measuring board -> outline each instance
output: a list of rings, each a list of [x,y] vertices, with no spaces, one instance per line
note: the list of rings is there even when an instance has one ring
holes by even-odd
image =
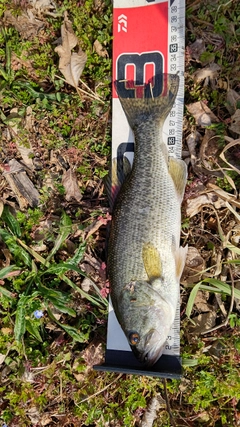
[[[135,81],[137,86],[143,87],[147,83],[154,80],[155,75],[162,75],[163,73],[178,74],[180,80],[178,93],[174,105],[165,122],[163,130],[163,139],[168,149],[169,156],[181,158],[182,146],[182,128],[184,97],[184,61],[185,39],[185,0],[113,0],[113,82],[126,80]],[[145,369],[139,361],[134,356],[126,338],[115,316],[110,299],[109,307],[107,341],[107,346],[104,365],[93,367],[97,370],[103,370],[117,372],[132,373],[170,378],[179,378],[181,374],[180,343],[180,307],[178,306],[174,323],[168,337],[163,354],[159,360],[153,367]],[[113,83],[112,102],[112,158],[119,158],[124,155],[132,162],[134,154],[134,136],[122,108]]]

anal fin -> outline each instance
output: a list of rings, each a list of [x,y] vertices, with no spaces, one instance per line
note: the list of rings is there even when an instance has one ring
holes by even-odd
[[[188,250],[188,246],[183,247],[181,245],[175,254],[176,270],[176,277],[178,281],[180,280],[185,264],[187,254]]]

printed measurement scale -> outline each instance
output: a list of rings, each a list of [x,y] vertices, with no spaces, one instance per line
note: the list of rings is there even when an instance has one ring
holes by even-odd
[[[163,138],[168,148],[169,156],[181,158],[182,146],[182,128],[184,97],[184,61],[185,31],[185,0],[114,0],[113,9],[113,81],[120,80],[125,85],[125,80],[135,81],[138,88],[143,90],[145,84],[153,81],[153,96],[160,95],[154,93],[154,76],[165,73],[178,74],[180,80],[178,93],[174,105],[165,122],[163,130]],[[127,340],[116,318],[110,300],[109,307],[106,357],[104,365],[95,367],[95,369],[119,372],[134,373],[164,377],[178,378],[181,374],[180,347],[180,305],[178,307],[174,323],[168,337],[163,354],[155,366],[147,370],[143,368],[133,355]],[[113,111],[112,120],[112,158],[118,158],[124,155],[132,162],[134,154],[134,137],[113,85],[112,100]],[[130,90],[125,86],[125,91]]]

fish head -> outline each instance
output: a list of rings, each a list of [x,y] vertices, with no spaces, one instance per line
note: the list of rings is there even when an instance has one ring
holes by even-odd
[[[154,365],[162,354],[169,332],[174,320],[175,314],[174,308],[168,303],[165,300],[154,286],[145,281],[137,281],[125,286],[122,297],[122,303],[124,307],[124,317],[121,322],[121,324],[132,350],[138,360],[148,366]]]

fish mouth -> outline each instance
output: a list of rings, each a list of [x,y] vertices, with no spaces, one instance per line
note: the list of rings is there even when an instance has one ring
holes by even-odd
[[[147,367],[153,366],[159,359],[162,355],[164,349],[165,343],[166,342],[162,343],[162,341],[158,340],[153,343],[149,342],[146,345],[146,350],[144,351],[139,350],[136,346],[131,346],[133,352],[136,358]],[[153,331],[152,334],[152,338],[154,337],[156,340],[156,336],[159,335],[157,331]]]

